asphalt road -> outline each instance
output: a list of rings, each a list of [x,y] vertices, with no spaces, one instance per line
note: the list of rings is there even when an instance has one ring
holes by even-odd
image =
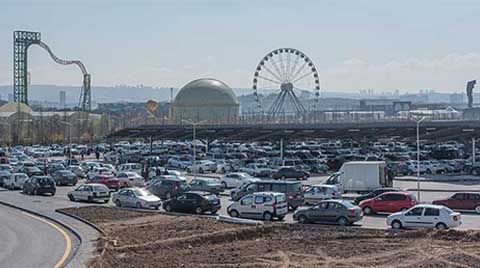
[[[44,268],[62,267],[69,255],[68,244],[72,242],[63,235],[68,235],[65,230],[53,227],[51,222],[47,222],[42,219],[15,209],[1,205],[0,210],[0,267]]]

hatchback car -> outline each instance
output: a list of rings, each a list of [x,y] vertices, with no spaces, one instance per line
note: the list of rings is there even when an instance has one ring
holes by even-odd
[[[480,193],[470,192],[464,192],[462,193],[456,193],[451,196],[447,199],[435,200],[431,203],[438,205],[442,205],[454,210],[463,210],[474,211],[480,215]]]
[[[55,195],[56,189],[54,180],[49,176],[34,176],[25,181],[23,188],[23,192],[27,194],[39,195],[42,194],[50,193],[52,196]]]
[[[335,185],[313,185],[313,186],[307,189],[304,194],[305,204],[307,205],[311,205],[318,204],[320,201],[328,199],[340,199],[342,196],[338,189]]]
[[[67,194],[68,198],[72,201],[85,201],[90,202],[103,201],[104,203],[108,203],[110,196],[110,192],[108,187],[102,184],[90,183],[92,184],[86,184],[78,186],[77,188]]]
[[[445,206],[423,204],[421,205],[417,205],[405,211],[395,213],[388,216],[386,221],[388,225],[394,229],[407,228],[431,228],[444,229],[457,227],[462,224],[461,218],[461,214],[453,211]]]
[[[123,182],[126,185],[129,187],[136,186],[143,187],[144,185],[144,180],[142,176],[135,172],[118,172],[116,178]]]
[[[197,214],[202,214],[205,212],[210,212],[214,215],[221,208],[220,199],[216,196],[212,194],[207,192],[194,191],[190,191],[181,194],[174,198],[164,201],[162,206],[165,211],[170,212],[193,212]]]
[[[312,207],[308,207],[297,209],[293,215],[293,219],[301,223],[318,222],[337,223],[342,226],[349,225],[361,220],[362,220],[363,216],[362,209],[359,207],[354,205],[347,201],[343,200],[325,200],[319,202],[317,206]]]
[[[232,217],[236,217],[257,219],[261,219],[269,221],[275,218],[282,220],[288,212],[288,207],[286,198],[285,194],[281,193],[267,192],[261,192],[257,193],[249,194],[243,197],[238,201],[231,204],[227,207],[227,213]]]
[[[376,197],[360,202],[359,206],[361,207],[365,214],[384,213],[392,213],[409,209],[410,208],[417,204],[416,198],[414,195],[407,192],[386,192]]]
[[[214,194],[218,194],[224,191],[224,187],[223,186],[219,181],[215,179],[205,178],[197,178],[192,180],[189,184],[191,192],[192,191],[202,191],[209,192]]]
[[[53,178],[57,186],[66,185],[68,186],[69,185],[75,186],[77,183],[77,178],[75,174],[72,171],[68,170],[57,170],[52,174],[52,178]]]
[[[272,174],[272,178],[276,179],[276,180],[280,179],[284,180],[286,179],[293,178],[298,180],[302,179],[305,180],[309,178],[310,177],[310,173],[302,169],[299,169],[295,167],[291,166],[286,166],[288,167],[282,167],[277,171]]]
[[[362,201],[376,197],[381,194],[382,194],[386,192],[395,192],[400,191],[394,188],[379,188],[369,193],[362,195],[357,196],[354,200],[354,204],[358,204],[357,205]]]
[[[13,173],[7,178],[3,180],[4,187],[12,190],[21,189],[22,189],[24,184],[27,179],[28,181],[28,177],[26,174],[22,173]]]
[[[221,182],[225,189],[228,188],[235,188],[239,187],[244,184],[249,182],[260,181],[260,179],[251,176],[247,173],[237,172],[231,172],[233,173],[228,173],[223,176],[222,175]]]
[[[149,208],[158,209],[161,204],[161,199],[149,192],[148,190],[136,187],[131,188],[124,188],[117,192],[112,195],[112,202],[118,207],[128,207],[145,208]]]
[[[158,180],[148,186],[147,189],[155,195],[162,199],[170,199],[176,195],[181,194],[190,190],[190,188],[186,182],[186,181],[176,177],[171,178]]]

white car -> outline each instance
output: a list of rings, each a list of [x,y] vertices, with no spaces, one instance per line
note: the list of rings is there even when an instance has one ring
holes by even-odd
[[[221,177],[221,184],[223,185],[225,189],[230,188],[237,188],[246,183],[257,181],[260,181],[260,179],[253,177],[246,173],[238,172],[234,172],[232,173],[228,173]]]
[[[118,174],[122,172],[134,172],[138,174],[142,174],[143,168],[142,164],[136,163],[128,163],[120,165],[117,171],[117,175]]]
[[[425,166],[425,172],[428,174],[432,174],[443,173],[447,171],[443,165],[436,161],[421,161],[420,164]]]
[[[105,175],[110,176],[114,175],[114,172],[111,170],[107,168],[103,167],[96,167],[87,173],[87,178],[90,180],[95,177],[99,175]]]
[[[127,187],[138,186],[143,187],[144,185],[144,179],[138,173],[134,172],[119,172],[116,178],[123,182],[124,182]]]
[[[203,173],[208,171],[211,172],[215,172],[217,168],[217,166],[215,162],[208,160],[197,160],[194,165],[191,165],[186,168],[186,171],[189,173]]]
[[[183,169],[187,167],[188,166],[192,165],[192,161],[187,157],[173,156],[169,158],[167,162],[167,165],[171,167],[181,168]]]
[[[311,205],[315,205],[319,203],[320,201],[328,199],[341,199],[342,195],[338,189],[337,186],[333,185],[313,185],[313,186],[306,190],[304,194],[305,204]]]
[[[217,165],[217,169],[216,172],[221,173],[233,172],[235,168],[233,163],[231,161],[223,160],[213,160],[215,161]]]
[[[439,205],[421,204],[422,205],[417,205],[405,211],[391,214],[387,217],[386,223],[394,229],[407,228],[434,228],[441,229],[454,228],[460,226],[462,222],[460,213],[454,212],[450,209],[444,206]]]
[[[288,211],[287,201],[285,194],[281,193],[267,192],[259,192],[257,193],[249,194],[244,196],[238,201],[231,204],[227,207],[227,212],[230,216],[235,218],[238,217],[245,218],[262,219],[270,222],[274,218],[278,218],[280,221],[284,218]]]
[[[118,207],[127,207],[146,208],[150,208],[157,209],[161,206],[161,202],[160,198],[154,195],[146,189],[138,188],[124,188],[117,192],[112,195],[112,202]]]
[[[148,170],[148,178],[151,179],[152,179],[158,176],[166,175],[181,176],[181,174],[179,171],[175,170],[168,169],[164,167],[150,167]],[[169,174],[166,174],[167,173]]]
[[[68,198],[72,201],[86,201],[90,202],[103,201],[104,203],[108,203],[110,196],[110,191],[108,187],[102,184],[90,183],[91,184],[86,184],[78,186],[75,190],[71,191],[67,194]]]
[[[28,178],[27,174],[21,173],[14,173],[9,176],[9,177],[4,179],[3,183],[5,188],[7,188],[13,190],[18,189],[22,189],[25,181],[28,180],[29,176]]]
[[[265,164],[254,163],[250,163],[245,166],[246,167],[242,167],[238,170],[241,172],[245,172],[253,176],[258,177],[267,177],[272,175],[276,170],[269,167]]]

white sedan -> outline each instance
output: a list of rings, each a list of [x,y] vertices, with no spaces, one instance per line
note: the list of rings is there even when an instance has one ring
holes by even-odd
[[[441,229],[454,228],[460,226],[462,223],[461,218],[461,214],[457,212],[454,212],[450,209],[444,206],[439,205],[419,204],[405,211],[394,213],[388,216],[386,221],[388,225],[394,229],[407,228],[434,228]]]

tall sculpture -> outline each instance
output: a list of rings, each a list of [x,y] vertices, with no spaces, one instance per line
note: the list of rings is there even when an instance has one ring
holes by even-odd
[[[473,104],[473,90],[475,86],[476,82],[476,80],[471,80],[473,81],[468,81],[466,87],[466,92],[468,100],[468,107],[471,108],[472,108]]]

